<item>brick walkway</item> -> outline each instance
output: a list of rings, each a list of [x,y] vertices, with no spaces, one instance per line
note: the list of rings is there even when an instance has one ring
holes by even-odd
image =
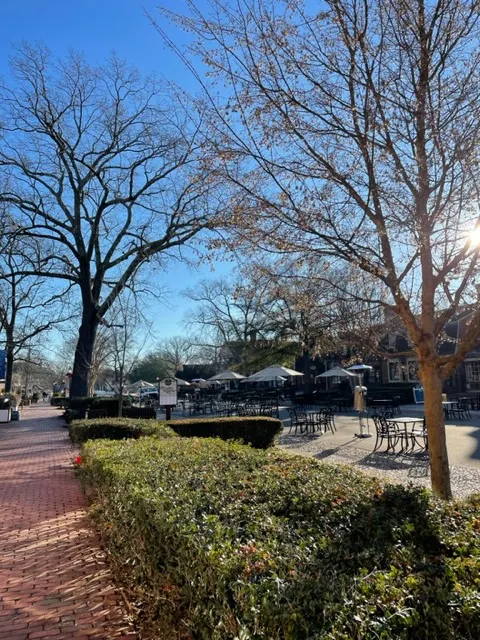
[[[112,586],[101,549],[85,515],[85,505],[80,486],[72,471],[73,452],[67,439],[67,430],[63,428],[59,410],[44,406],[24,410],[21,422],[0,425],[0,640],[32,640],[39,638],[60,640],[70,638],[105,640],[135,637],[120,608],[121,598]]]

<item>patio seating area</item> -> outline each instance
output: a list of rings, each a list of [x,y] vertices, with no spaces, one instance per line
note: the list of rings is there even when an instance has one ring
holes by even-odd
[[[375,427],[376,435],[376,441],[373,451],[377,451],[386,440],[387,446],[386,451],[396,452],[398,450],[403,453],[410,452],[417,450],[428,450],[428,437],[424,418],[420,417],[402,417],[394,418],[379,414],[373,414],[372,419]]]
[[[394,415],[391,408],[383,407],[365,414],[365,437],[359,439],[359,414],[353,411],[346,413],[334,410],[335,429],[314,429],[304,414],[315,413],[314,409],[303,411],[303,407],[296,409],[297,425],[292,408],[280,407],[280,416],[285,426],[278,445],[294,454],[306,455],[330,462],[357,466],[367,472],[392,482],[409,483],[429,487],[430,480],[427,432],[424,425],[424,406],[412,404],[400,406],[400,415]],[[471,418],[465,418],[462,412],[448,415],[456,415],[446,420],[446,432],[454,495],[461,497],[477,491],[480,484],[480,411],[470,409]]]
[[[182,409],[183,415],[198,416],[200,415],[218,417],[245,416],[262,416],[279,417],[279,409],[278,400],[274,399],[266,399],[259,397],[253,397],[240,401],[226,401],[213,399],[202,401],[193,400],[185,401],[182,405]]]

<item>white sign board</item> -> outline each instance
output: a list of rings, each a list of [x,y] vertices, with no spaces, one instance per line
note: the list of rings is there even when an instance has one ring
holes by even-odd
[[[177,382],[175,378],[165,378],[159,381],[159,404],[162,406],[173,406],[177,404]]]

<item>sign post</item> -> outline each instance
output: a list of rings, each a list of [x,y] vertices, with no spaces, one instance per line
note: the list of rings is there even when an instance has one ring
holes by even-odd
[[[177,380],[174,378],[164,378],[159,381],[159,405],[166,407],[166,420],[170,420],[171,416],[171,409],[176,406],[177,402]]]

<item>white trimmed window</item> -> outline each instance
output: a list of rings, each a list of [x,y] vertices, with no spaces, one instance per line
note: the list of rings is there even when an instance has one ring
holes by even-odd
[[[475,361],[469,361],[465,363],[466,377],[467,382],[480,382],[480,360]]]
[[[397,360],[388,360],[388,370],[389,382],[393,382],[400,381],[401,377],[400,362]]]
[[[408,380],[412,382],[416,382],[419,381],[418,368],[418,364],[417,360],[413,359],[409,359],[407,362],[407,370]]]

